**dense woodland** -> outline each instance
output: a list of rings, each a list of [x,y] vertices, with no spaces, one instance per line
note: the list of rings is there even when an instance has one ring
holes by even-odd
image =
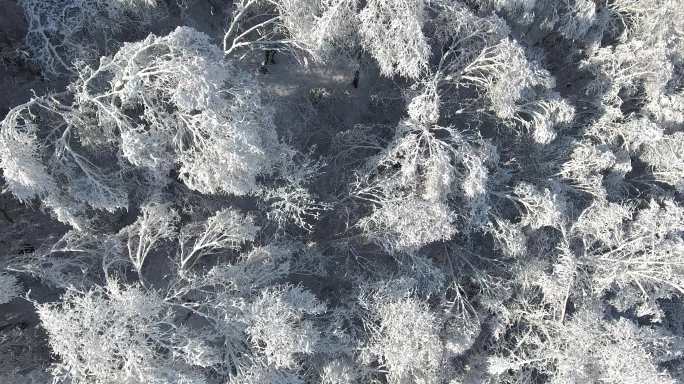
[[[0,0],[0,383],[15,384],[586,384],[666,384],[684,382],[684,1],[667,0]]]

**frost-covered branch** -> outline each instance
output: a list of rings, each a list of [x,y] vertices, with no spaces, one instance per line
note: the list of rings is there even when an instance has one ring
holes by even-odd
[[[237,250],[246,242],[253,241],[259,228],[255,226],[252,217],[243,215],[232,209],[224,209],[208,219],[204,224],[191,224],[182,228],[179,236],[180,267],[182,271],[186,271],[193,267],[200,258],[210,255],[222,250]]]

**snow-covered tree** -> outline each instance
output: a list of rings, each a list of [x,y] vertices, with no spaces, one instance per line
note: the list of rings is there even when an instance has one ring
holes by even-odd
[[[434,3],[436,13],[432,34],[434,39],[441,47],[442,52],[436,71],[442,73],[445,81],[457,80],[459,75],[467,65],[478,57],[484,49],[497,44],[508,37],[510,33],[510,28],[504,20],[495,14],[484,16],[478,14],[465,4],[459,1],[440,1]]]
[[[39,198],[63,221],[83,230],[88,224],[83,219],[89,208],[111,212],[128,207],[128,193],[135,183],[125,183],[124,176],[140,178],[155,190],[166,185],[171,170],[177,170],[179,178],[191,189],[207,194],[246,194],[256,191],[256,177],[269,172],[277,150],[277,140],[269,109],[263,108],[254,78],[223,59],[222,51],[210,43],[209,37],[190,28],[181,27],[165,37],[150,36],[141,42],[125,44],[113,57],[103,57],[97,67],[78,66],[78,78],[70,85],[68,94],[38,97],[11,110],[0,126],[0,160],[10,191],[23,201]]]
[[[597,14],[597,4],[590,0],[570,0],[565,2],[565,6],[560,12],[558,23],[555,27],[565,38],[572,40],[578,40],[583,39],[589,34],[591,29],[598,23],[597,19],[601,16]]]
[[[297,367],[298,356],[308,355],[316,352],[319,334],[313,323],[312,318],[325,312],[327,308],[312,293],[298,286],[285,286],[264,290],[256,297],[248,302],[244,310],[248,326],[246,330],[253,350],[259,355],[263,356],[267,363],[276,368],[288,368],[293,369]]]
[[[209,41],[209,37],[192,29],[182,27],[163,37],[151,36],[141,42],[124,45],[112,58],[103,60],[98,68],[85,68],[75,86],[78,100],[99,117],[99,125],[116,131],[103,132],[105,139],[115,141],[120,140],[124,158],[131,164],[163,174],[178,164],[179,176],[189,187],[202,193],[225,193],[244,194],[253,190],[256,176],[269,168],[270,152],[276,141],[269,112],[261,107],[261,100],[253,78],[223,59],[223,53]],[[135,108],[143,108],[143,113],[138,116],[128,116]],[[121,139],[111,134],[120,131]],[[111,82],[102,82],[111,76]]]
[[[127,246],[129,257],[139,275],[141,274],[142,268],[146,259],[149,254],[160,241],[168,240],[174,238],[176,234],[176,226],[178,219],[178,214],[166,204],[152,203],[142,207],[141,214],[135,222],[121,231],[127,235]]]
[[[426,37],[422,32],[426,17],[426,3],[422,0],[369,0],[359,16],[361,22],[359,31],[363,48],[369,52],[377,61],[382,74],[389,77],[396,75],[417,79],[426,70],[430,54],[430,47]]]
[[[680,50],[683,37],[681,19],[672,15],[679,13],[677,2],[653,0],[643,1],[622,0],[608,3],[607,8],[609,16],[605,27],[606,33],[617,39],[617,44],[600,48],[584,61],[585,66],[596,76],[590,84],[588,90],[602,96],[607,103],[621,103],[626,97],[647,100],[661,97],[665,87],[672,75],[673,68],[671,58]]]
[[[17,297],[21,294],[21,289],[17,279],[15,276],[5,273],[0,273],[0,305],[8,303]]]
[[[321,384],[351,384],[357,382],[361,376],[358,368],[348,362],[343,360],[334,360],[322,368],[321,379]]]
[[[111,212],[128,206],[126,192],[123,187],[122,172],[111,161],[112,152],[102,150],[97,158],[93,158],[75,144],[76,124],[81,123],[77,115],[68,107],[51,97],[33,98],[33,99],[12,109],[0,124],[0,162],[8,184],[8,188],[16,197],[25,202],[39,197],[47,207],[52,208],[59,220],[70,224],[77,228],[83,229],[86,225],[81,217],[88,207]],[[52,129],[51,133],[45,132],[46,129]]]
[[[515,186],[513,200],[520,205],[523,215],[521,221],[521,225],[530,227],[533,229],[538,229],[546,226],[551,227],[562,228],[566,225],[563,221],[568,212],[568,204],[566,198],[561,191],[556,188],[550,189],[546,188],[542,191],[527,183],[522,183]]]
[[[504,13],[507,19],[514,23],[519,23],[522,25],[528,25],[535,20],[535,11],[537,10],[538,0],[487,0],[482,2],[486,7]]]
[[[350,57],[359,51],[360,38],[358,34],[359,17],[358,12],[359,2],[356,0],[322,0],[321,13],[314,25],[315,27],[310,35],[308,45],[312,47],[317,56],[322,57],[324,60],[341,56],[345,56]]]
[[[444,127],[437,124],[441,108],[439,94],[429,84],[422,92],[411,100],[408,107],[409,117],[399,122],[392,140],[387,147],[368,159],[353,187],[353,194],[357,199],[371,203],[373,210],[358,223],[368,237],[380,243],[388,250],[414,251],[427,244],[451,239],[458,230],[469,232],[484,228],[489,223],[487,186],[490,169],[496,166],[497,156],[487,141],[453,127]],[[456,221],[457,216],[463,217],[466,224],[460,229]],[[454,201],[461,203],[455,207]]]
[[[107,235],[98,234],[87,231],[71,230],[55,239],[46,238],[47,243],[30,253],[16,255],[8,260],[8,270],[28,275],[38,280],[43,284],[54,289],[75,289],[82,290],[87,289],[101,280],[104,272],[103,265],[120,262],[121,258],[117,256],[121,249],[119,240]]]
[[[2,123],[0,130],[0,164],[8,191],[21,201],[26,202],[40,196],[45,196],[57,188],[55,179],[48,173],[46,164],[42,162],[42,147],[37,136],[39,128],[36,124],[32,122],[31,118],[22,114],[22,110],[27,110],[36,102],[32,101],[27,104],[18,106],[9,111]]]
[[[652,172],[656,180],[660,181],[673,186],[679,193],[684,193],[684,132],[677,132],[671,135],[666,135],[659,140],[649,144],[645,145],[639,158],[644,161],[652,168]]]
[[[231,209],[225,209],[217,212],[203,223],[192,223],[185,226],[180,230],[179,243],[180,248],[179,253],[181,271],[190,270],[201,258],[223,250],[237,250],[246,242],[253,241],[259,228],[255,226],[253,218],[247,215],[241,215],[238,211]]]
[[[359,42],[358,31],[359,16],[358,12],[359,0],[277,0],[276,4],[283,33],[291,39],[296,46],[301,46],[300,50],[307,51],[313,58],[318,60],[329,61],[341,56],[349,58],[357,51]]]
[[[459,114],[475,109],[484,101],[485,107],[493,112],[496,117],[519,124],[521,128],[528,131],[536,142],[547,144],[555,138],[554,128],[571,122],[574,116],[574,108],[553,91],[555,80],[542,66],[539,60],[532,59],[530,55],[519,42],[510,38],[510,30],[505,21],[494,15],[483,17],[459,2],[436,2],[437,14],[435,20],[434,39],[442,47],[442,53],[434,70],[434,77],[437,87],[444,96],[446,106],[452,104]],[[463,92],[470,89],[474,92]]]
[[[659,97],[671,75],[671,65],[667,57],[667,53],[664,42],[651,42],[639,40],[630,40],[629,42],[612,46],[600,48],[590,57],[584,61],[584,67],[595,76],[588,88],[589,92],[601,96],[606,103],[619,105],[626,96],[641,98],[648,98]],[[641,86],[647,96],[639,95]],[[619,95],[621,91],[626,92],[624,97]]]
[[[362,297],[362,305],[367,307],[369,314],[365,326],[369,333],[370,340],[362,352],[362,358],[367,364],[375,361],[386,374],[386,378],[389,383],[402,383],[409,382],[432,383],[440,382],[443,371],[444,346],[440,337],[441,319],[434,314],[425,302],[407,292],[402,292],[406,282],[396,282]],[[404,352],[408,350],[413,352],[409,354]]]
[[[159,382],[184,383],[202,383],[205,379],[201,371],[201,367],[208,367],[217,362],[218,357],[215,350],[205,343],[187,327],[173,327],[174,332],[170,333],[168,327],[173,321],[174,315],[162,298],[152,291],[145,291],[133,286],[120,286],[116,281],[110,281],[107,286],[82,293],[67,292],[61,303],[36,305],[43,326],[47,331],[53,352],[60,360],[53,368],[53,374],[58,378],[77,383],[155,383]]]
[[[279,231],[292,225],[310,233],[314,228],[314,224],[320,217],[323,212],[330,209],[330,204],[319,201],[315,195],[309,189],[321,174],[325,165],[322,161],[313,159],[310,155],[302,154],[291,148],[284,147],[282,152],[282,156],[276,165],[276,173],[277,179],[270,183],[269,187],[264,188],[261,196],[267,205],[267,218],[275,224]]]
[[[72,64],[76,60],[97,60],[101,54],[109,54],[115,46],[113,37],[122,38],[122,31],[132,32],[150,24],[156,18],[162,15],[161,2],[154,0],[67,0],[63,1],[43,0],[22,0],[18,2],[23,7],[28,26],[28,32],[26,36],[26,45],[30,51],[32,58],[41,68],[47,76],[58,76],[75,71]]]
[[[241,371],[235,378],[231,379],[230,384],[258,384],[262,383],[283,384],[305,384],[304,378],[295,371],[289,370],[278,369],[263,362],[256,362]]]
[[[459,80],[464,86],[471,84],[483,92],[496,116],[505,119],[518,119],[525,125],[525,121],[520,115],[523,109],[534,105],[539,97],[544,95],[545,90],[553,88],[555,84],[553,77],[536,62],[528,60],[524,50],[517,42],[509,39],[505,39],[495,45],[486,48],[471,62],[463,69]]]
[[[228,28],[223,38],[223,49],[227,55],[255,50],[286,51],[305,60],[307,56],[316,60],[331,59],[338,55],[350,55],[356,48],[357,0],[277,0],[273,1],[259,0],[241,0],[233,3],[233,8]]]
[[[572,183],[573,187],[598,197],[603,197],[606,193],[602,182],[604,178],[603,173],[609,170],[616,165],[618,159],[608,145],[602,144],[596,145],[588,142],[579,143],[572,151],[569,160],[562,165],[561,174]]]
[[[374,209],[373,213],[369,216],[362,218],[358,224],[366,236],[381,244],[387,251],[400,250],[412,251],[430,243],[449,240],[456,232],[453,222],[454,218],[450,217],[449,208],[443,204],[426,201],[417,198],[412,200],[383,201],[379,207]]]
[[[611,321],[602,320],[596,310],[583,308],[574,315],[572,320],[560,330],[559,337],[563,341],[557,353],[557,368],[550,383],[562,383],[584,381],[599,381],[609,383],[636,383],[644,381],[667,384],[677,382],[658,364],[667,359],[668,349],[676,345],[677,341],[651,329],[639,329],[635,323],[623,318]]]
[[[586,247],[579,262],[596,269],[594,276],[594,289],[602,293],[616,286],[626,291],[631,290],[642,294],[641,301],[652,297],[656,298],[684,292],[681,254],[684,243],[681,231],[681,224],[684,212],[680,206],[671,200],[666,200],[661,203],[652,200],[644,209],[636,210],[611,204],[598,204],[589,208],[581,215],[576,228]],[[594,230],[600,225],[600,230]]]
[[[311,232],[314,228],[312,223],[318,219],[323,211],[327,210],[329,206],[317,201],[306,188],[298,185],[290,185],[267,190],[265,192],[265,198],[269,203],[269,210],[267,214],[268,219],[274,222],[278,228],[283,228],[288,224],[292,224],[306,231]]]

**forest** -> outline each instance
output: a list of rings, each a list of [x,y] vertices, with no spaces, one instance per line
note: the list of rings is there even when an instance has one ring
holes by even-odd
[[[0,384],[684,384],[684,0],[0,0]]]

